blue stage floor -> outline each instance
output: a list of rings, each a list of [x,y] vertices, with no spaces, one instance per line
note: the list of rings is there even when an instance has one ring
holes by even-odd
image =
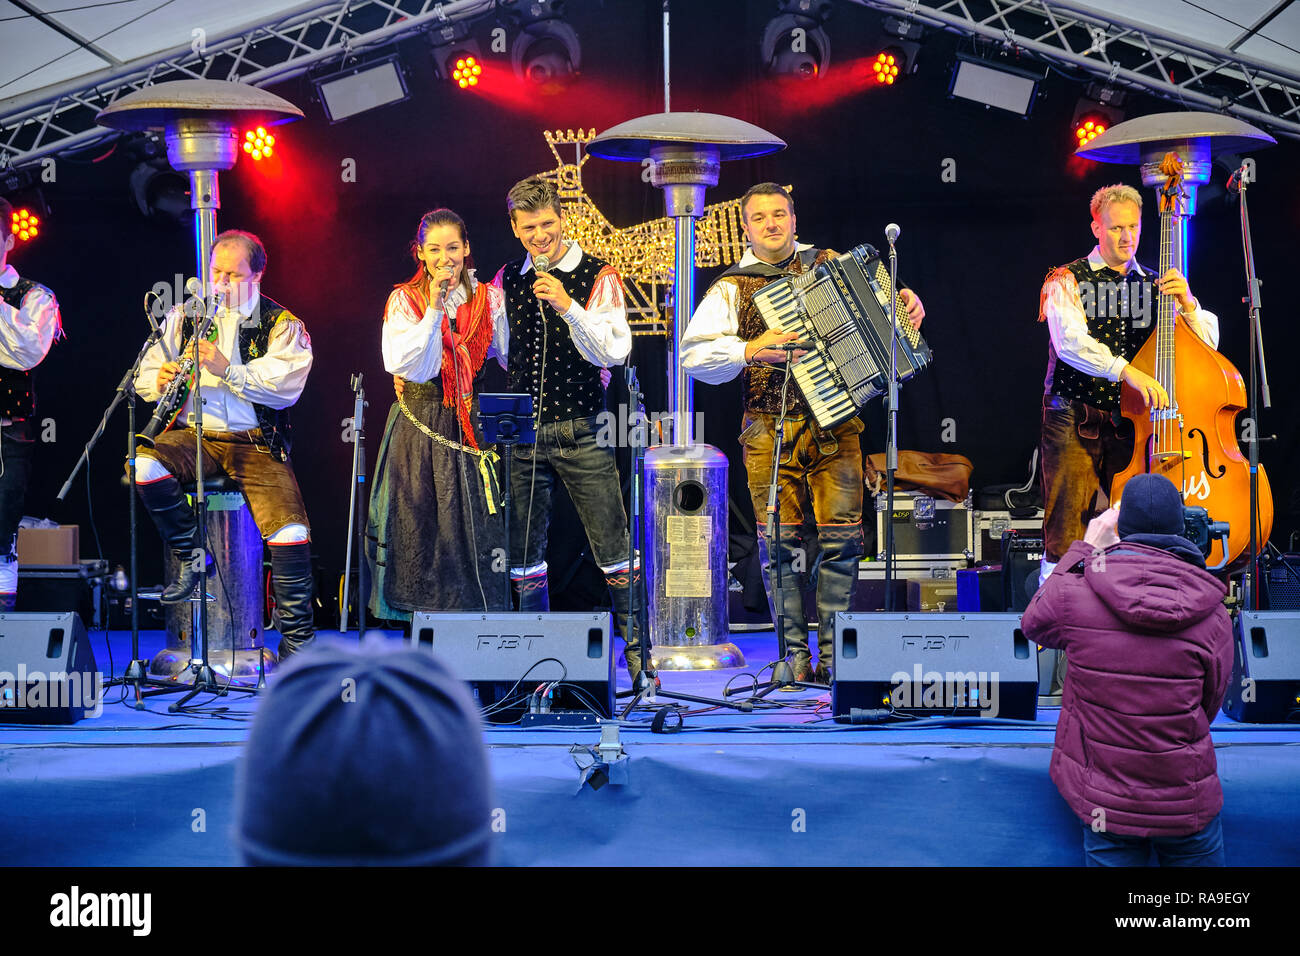
[[[491,729],[486,732],[496,790],[497,862],[512,865],[1080,865],[1080,830],[1047,776],[1057,710],[1040,708],[1038,721],[951,720],[850,727],[832,723],[827,693],[773,693],[780,709],[746,714],[689,705],[680,734],[653,733],[649,707],[637,712],[619,731],[628,759],[616,764],[611,782],[597,791],[580,785],[578,762],[600,737],[595,728]],[[234,773],[258,699],[242,695],[210,700],[198,716],[167,713],[178,694],[152,698],[146,711],[110,702],[99,717],[57,727],[0,725],[0,859],[7,865],[75,866],[228,865],[239,863],[232,839]],[[1223,816],[1228,863],[1234,865],[1300,865],[1300,727],[1241,725],[1221,715],[1212,728],[1226,800]],[[715,697],[735,671],[663,673],[664,689]],[[95,661],[107,673],[110,647],[117,672],[129,658],[129,634],[94,632]],[[734,636],[751,665],[766,663],[775,643],[771,632]],[[148,657],[163,645],[161,632],[142,634],[142,655]]]

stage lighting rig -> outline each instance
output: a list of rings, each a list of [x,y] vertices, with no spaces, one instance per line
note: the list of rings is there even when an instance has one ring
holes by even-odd
[[[1084,145],[1111,127],[1124,120],[1126,112],[1118,107],[1123,103],[1125,93],[1095,83],[1089,85],[1076,105],[1071,124],[1072,135],[1071,139],[1072,147],[1076,149]]]
[[[789,76],[801,79],[816,79],[825,73],[829,66],[830,54],[830,40],[823,26],[831,14],[832,3],[827,0],[782,0],[777,15],[767,23],[760,41],[760,54],[764,70],[771,76]]]
[[[481,82],[483,58],[478,42],[470,37],[468,24],[457,22],[433,30],[430,35],[435,71],[440,78],[451,82],[463,90],[471,89]]]
[[[314,75],[311,80],[329,121],[335,123],[367,111],[407,100],[409,96],[405,67],[399,55],[392,53],[383,56],[350,63],[344,70]]]
[[[959,51],[949,90],[950,95],[963,98],[1025,116],[1029,115],[1037,96],[1038,85],[1045,77],[1044,70],[1006,62],[1006,58],[990,59]]]
[[[19,245],[31,242],[45,229],[45,220],[48,215],[48,208],[37,182],[39,177],[34,168],[27,167],[21,169],[5,168],[0,171],[0,195],[9,201],[12,207],[11,233]]]
[[[548,92],[556,92],[565,87],[580,72],[581,60],[580,42],[575,30],[563,20],[563,0],[505,0],[501,6],[509,12],[516,26],[516,33],[511,50],[512,69],[521,82]]]
[[[136,163],[129,177],[128,185],[131,198],[142,216],[152,221],[167,225],[190,225],[194,219],[190,198],[190,181],[186,175],[173,169],[168,162],[165,146],[158,137],[151,135],[131,145],[127,153]]]
[[[878,85],[892,85],[900,79],[917,71],[918,59],[924,32],[920,24],[887,15],[882,22],[883,32],[888,39],[872,63],[873,80]]]

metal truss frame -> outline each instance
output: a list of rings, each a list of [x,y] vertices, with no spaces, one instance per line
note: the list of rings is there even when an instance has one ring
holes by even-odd
[[[251,24],[214,37],[196,36],[189,46],[175,48],[151,57],[110,67],[88,76],[0,102],[0,169],[25,166],[43,158],[91,145],[101,139],[122,134],[96,125],[95,116],[118,97],[155,83],[184,79],[219,79],[263,86],[295,77],[332,61],[341,60],[371,48],[388,44],[421,31],[435,31],[441,26],[487,14],[497,7],[497,0],[456,0],[447,3],[430,0],[336,0],[308,3],[286,12],[272,22]]]
[[[1142,90],[1188,107],[1231,114],[1291,138],[1300,139],[1300,75],[1234,51],[1193,41],[1169,31],[1161,31],[1072,0],[951,0],[941,3],[912,0],[851,0],[851,2],[928,26],[994,42],[1007,51],[1022,51],[1049,63],[1078,70],[1115,87]],[[1232,43],[1236,47],[1254,32],[1249,29]]]

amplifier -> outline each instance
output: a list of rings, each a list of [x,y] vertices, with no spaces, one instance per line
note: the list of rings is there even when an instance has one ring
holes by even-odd
[[[1268,610],[1300,610],[1300,554],[1291,553],[1280,555],[1265,555],[1262,576],[1262,605]]]
[[[1041,536],[1043,521],[1042,511],[1038,509],[1032,509],[1033,513],[1026,515],[1018,512],[1016,516],[1005,510],[983,510],[975,512],[974,559],[976,564],[987,563],[992,564],[1000,560],[1001,539],[1004,533],[1011,529],[1030,536]]]
[[[1003,577],[1003,606],[1008,611],[1024,611],[1037,589],[1045,540],[1040,534],[1028,534],[1013,530],[1004,532],[1001,545]]]
[[[529,698],[543,683],[561,682],[549,699],[534,702],[542,712],[560,710],[599,711],[604,718],[612,715],[614,694],[611,612],[416,612],[412,616],[410,642],[417,647],[427,647],[466,682],[491,723],[512,723],[530,709]]]
[[[974,716],[1036,720],[1039,677],[1037,648],[1020,630],[1018,614],[919,613],[915,614],[839,612],[835,637],[835,681],[832,687],[832,716],[852,720],[855,710],[879,710],[925,717]]]
[[[1275,611],[1259,612],[1242,611],[1238,615],[1234,627],[1234,664],[1222,710],[1235,720],[1248,723],[1280,723],[1300,720],[1300,613]]]

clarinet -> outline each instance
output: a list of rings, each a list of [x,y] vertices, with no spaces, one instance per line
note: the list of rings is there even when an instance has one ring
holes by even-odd
[[[176,375],[169,381],[156,405],[152,416],[146,426],[137,436],[137,441],[152,449],[157,436],[171,428],[179,416],[190,395],[195,379],[195,371],[192,351],[194,339],[190,338],[185,345]],[[210,341],[215,339],[217,328],[214,321],[215,313],[223,307],[224,295],[218,291],[215,295],[215,306],[200,333]]]

